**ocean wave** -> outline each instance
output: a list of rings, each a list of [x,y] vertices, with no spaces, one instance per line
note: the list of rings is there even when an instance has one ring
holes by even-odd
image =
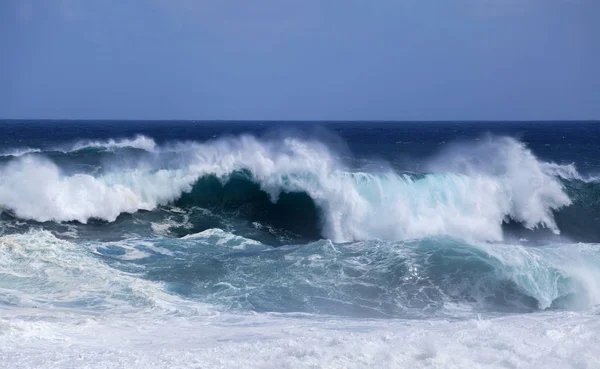
[[[96,148],[109,150],[113,150],[121,148],[132,148],[151,152],[155,150],[157,146],[153,139],[142,135],[138,135],[133,138],[100,140],[94,140],[80,141],[74,144],[68,151],[70,152]]]
[[[68,154],[91,150],[108,151],[114,151],[120,149],[135,149],[150,152],[152,152],[158,147],[153,139],[143,135],[138,135],[132,138],[113,139],[103,140],[86,140],[78,141],[70,145],[63,145],[54,147],[40,148],[23,147],[19,148],[13,148],[0,152],[0,158],[18,157],[32,154],[43,153],[47,154],[56,153]]]
[[[559,244],[536,247],[508,244],[471,243],[444,237],[407,241],[367,241],[339,244],[326,240],[300,245],[290,245],[276,248],[218,229],[211,229],[183,238],[135,238],[114,242],[85,242],[76,244],[57,238],[47,231],[36,231],[0,237],[0,274],[4,281],[4,294],[0,301],[4,306],[41,307],[88,310],[111,310],[134,313],[156,309],[164,314],[204,314],[211,311],[295,312],[377,318],[469,317],[479,313],[502,312],[528,312],[551,309],[584,310],[600,305],[599,268],[600,256],[598,244]]]
[[[126,151],[111,158],[97,174],[75,173],[43,155],[16,157],[0,166],[0,203],[20,218],[42,221],[76,221],[85,223],[91,219],[114,221],[120,214],[155,209],[162,205],[178,202],[180,206],[197,203],[218,206],[234,204],[242,215],[280,221],[284,227],[297,227],[301,233],[316,228],[321,236],[337,242],[374,239],[402,240],[443,235],[471,240],[499,241],[504,238],[503,224],[509,221],[518,223],[527,229],[546,228],[557,234],[561,231],[554,214],[574,202],[564,185],[564,179],[584,181],[573,165],[561,165],[540,161],[522,142],[506,137],[489,137],[478,142],[451,146],[426,164],[422,174],[412,175],[391,170],[351,171],[327,146],[317,141],[289,137],[276,140],[265,140],[246,135],[200,143],[190,142],[159,146],[143,136],[127,141],[90,142],[79,147],[137,147],[151,152],[126,161]]]
[[[0,157],[17,157],[27,155],[33,153],[38,153],[42,151],[41,149],[37,148],[32,148],[27,147],[23,148],[15,148],[0,152]]]

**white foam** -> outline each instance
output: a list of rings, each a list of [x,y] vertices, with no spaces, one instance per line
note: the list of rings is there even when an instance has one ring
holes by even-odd
[[[125,138],[123,139],[110,139],[102,141],[98,140],[94,141],[81,141],[76,143],[69,151],[76,151],[88,148],[104,148],[110,150],[121,148],[134,148],[147,151],[154,151],[156,147],[156,144],[153,139],[142,135],[138,135],[132,139]]]
[[[9,156],[16,157],[23,156],[32,153],[37,153],[41,152],[41,150],[37,148],[30,148],[27,147],[23,148],[15,148],[4,151],[0,153],[0,156],[4,156],[5,157]]]
[[[217,228],[209,229],[204,231],[184,236],[180,239],[187,240],[202,240],[209,241],[211,245],[231,247],[233,249],[245,249],[250,246],[257,246],[262,245],[260,242],[235,235]]]
[[[151,228],[154,234],[162,236],[171,236],[170,228],[181,228],[190,229],[194,226],[189,222],[189,215],[183,210],[175,207],[171,207],[167,210],[171,213],[174,213],[180,216],[181,219],[177,220],[177,221],[173,219],[173,216],[168,216],[161,222],[151,222]]]
[[[455,322],[439,321],[352,320],[348,319],[285,316],[272,314],[232,315],[197,319],[165,317],[160,318],[151,313],[146,315],[88,317],[55,312],[51,315],[4,313],[0,319],[0,354],[6,367],[49,368],[71,368],[76,367],[99,368],[115,367],[138,368],[342,368],[557,368],[595,368],[600,366],[600,317],[592,314],[568,313],[544,313]]]
[[[97,311],[114,310],[120,312],[139,312],[156,309],[167,312],[182,311],[186,309],[186,304],[175,297],[164,292],[162,284],[151,282],[112,268],[93,257],[91,252],[82,246],[57,238],[48,231],[32,231],[27,233],[0,236],[0,280],[2,280],[0,300],[10,301],[12,305],[22,308],[46,308],[51,310],[61,306],[81,306],[84,310]],[[134,259],[141,256],[135,248],[129,247],[129,253],[124,256],[125,259]],[[124,242],[123,247],[132,246]]]
[[[153,160],[143,161],[134,169],[119,169],[115,163],[108,172],[95,176],[84,174],[66,175],[51,161],[30,157],[17,158],[0,169],[0,203],[12,209],[18,217],[43,221],[87,221],[90,217],[113,221],[120,213],[154,209],[158,206],[168,204],[190,190],[199,177],[209,174],[225,179],[234,171],[248,170],[259,185],[275,202],[282,192],[302,191],[310,195],[322,212],[323,236],[336,241],[346,241],[378,238],[396,240],[439,235],[445,235],[475,240],[502,240],[502,221],[511,218],[529,228],[547,227],[559,234],[552,211],[572,203],[555,176],[576,176],[574,167],[564,167],[539,161],[522,143],[510,138],[491,138],[450,150],[432,161],[429,167],[437,173],[416,179],[390,171],[378,173],[350,173],[322,143],[291,138],[274,141],[263,141],[248,135],[203,143],[189,143],[160,148],[143,140],[145,146],[159,154],[163,150],[179,153],[178,168],[156,168]]]
[[[166,221],[160,222],[152,222],[151,224],[151,228],[154,233],[158,235],[164,236],[168,236],[169,234],[169,229],[173,227],[178,225],[178,223],[173,221],[169,219],[164,220]]]
[[[549,245],[542,247],[533,247],[514,244],[482,243],[476,243],[471,246],[481,249],[500,263],[497,269],[497,278],[503,278],[513,281],[521,291],[537,300],[539,309],[548,309],[556,298],[563,296],[570,295],[578,300],[570,302],[571,308],[576,308],[588,309],[594,306],[600,306],[600,275],[598,254],[599,244],[571,244]]]
[[[127,261],[143,259],[152,256],[148,251],[158,254],[169,256],[174,256],[175,254],[171,251],[163,247],[157,246],[149,240],[140,239],[134,237],[123,240],[112,242],[104,242],[100,244],[92,244],[91,247],[96,250],[96,254],[105,255],[102,251],[102,249],[106,249],[112,247],[122,251],[122,254],[116,254],[112,253],[111,257]]]
[[[202,304],[165,293],[162,285],[110,267],[94,257],[85,246],[61,240],[46,231],[34,231],[29,233],[0,236],[0,365],[12,368],[174,368],[195,367],[218,368],[449,368],[595,368],[600,366],[600,314],[593,308],[584,312],[549,311],[526,314],[511,314],[500,317],[488,315],[479,318],[448,321],[436,318],[425,320],[359,319],[307,314],[241,313],[218,313]],[[598,275],[590,271],[598,265],[597,255],[598,245],[589,244],[548,246],[539,249],[508,245],[481,243],[476,246],[501,262],[508,277],[543,303],[552,298],[553,284],[542,272],[561,267],[565,273],[581,282],[588,292],[598,290]],[[220,246],[235,247],[250,240],[234,236],[219,229],[212,229],[185,238],[182,242],[223,242]],[[102,244],[123,247],[127,250],[142,248],[154,251],[155,243],[138,239]],[[310,253],[303,257],[315,263],[323,262],[317,255]],[[226,279],[219,284],[224,288],[235,288]],[[320,241],[332,248],[337,247],[329,241]],[[598,303],[597,296],[592,296],[592,305]]]
[[[196,176],[182,174],[178,171],[147,171],[142,169],[130,172],[113,172],[100,177],[95,177],[87,174],[63,175],[58,167],[52,162],[41,158],[25,157],[9,163],[0,169],[0,203],[13,210],[17,217],[42,221],[64,221],[75,220],[85,223],[91,218],[98,218],[113,222],[120,213],[131,213],[141,210],[150,210],[175,199],[184,191],[189,191]]]

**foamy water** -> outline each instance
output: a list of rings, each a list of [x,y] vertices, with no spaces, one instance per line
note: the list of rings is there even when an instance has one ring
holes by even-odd
[[[578,164],[541,159],[521,140],[491,134],[480,139],[440,145],[434,154],[420,160],[419,170],[403,170],[373,159],[361,166],[322,141],[295,135],[263,137],[247,134],[197,141],[160,142],[141,134],[126,138],[88,138],[72,142],[50,142],[39,148],[25,142],[22,149],[8,148],[0,154],[0,368],[594,368],[599,366],[600,247],[595,233],[599,185],[594,173],[580,172]]]

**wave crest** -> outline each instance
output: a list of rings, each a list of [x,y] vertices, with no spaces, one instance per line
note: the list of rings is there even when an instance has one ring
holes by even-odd
[[[101,141],[85,141],[77,142],[69,151],[77,151],[92,148],[99,148],[109,150],[113,150],[123,148],[132,148],[151,152],[155,150],[157,146],[153,139],[142,135],[138,135],[131,139],[112,139]]]

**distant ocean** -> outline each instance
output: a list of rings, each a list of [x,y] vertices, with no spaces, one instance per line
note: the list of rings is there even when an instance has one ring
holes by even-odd
[[[103,121],[12,121],[0,121],[0,367],[22,368],[600,368],[600,122],[281,122]]]

